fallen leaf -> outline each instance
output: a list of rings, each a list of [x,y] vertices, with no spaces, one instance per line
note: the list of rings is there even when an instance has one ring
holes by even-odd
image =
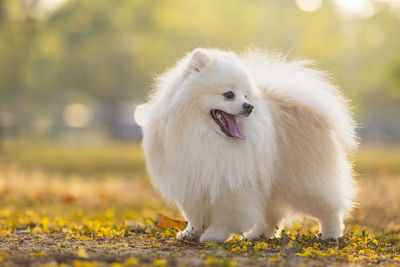
[[[156,213],[156,221],[155,226],[156,228],[165,230],[169,228],[176,228],[180,230],[183,230],[185,227],[186,223],[185,221],[177,220],[170,218],[162,214],[158,213],[157,215]]]

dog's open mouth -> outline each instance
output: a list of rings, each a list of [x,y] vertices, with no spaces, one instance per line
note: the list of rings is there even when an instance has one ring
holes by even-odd
[[[236,122],[235,116],[231,114],[229,114],[220,110],[218,110],[214,109],[210,111],[211,116],[220,127],[222,132],[226,134],[227,136],[231,137],[235,137],[240,139],[245,140],[246,138],[241,132]]]

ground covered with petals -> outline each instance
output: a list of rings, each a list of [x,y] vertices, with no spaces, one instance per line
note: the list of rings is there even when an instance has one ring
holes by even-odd
[[[285,265],[292,266],[311,265],[352,266],[365,265],[400,266],[400,149],[364,148],[354,158],[360,190],[358,205],[346,224],[345,236],[337,241],[321,241],[318,235],[318,225],[311,219],[300,219],[280,233],[280,237],[255,241],[244,240],[241,236],[235,236],[225,244],[209,243],[181,240],[174,238],[181,224],[168,223],[160,224],[160,213],[172,218],[182,219],[178,209],[166,204],[152,187],[146,174],[142,152],[137,144],[112,144],[101,147],[76,147],[45,144],[35,145],[15,140],[8,142],[0,159],[0,265],[7,266],[203,266],[254,266]]]

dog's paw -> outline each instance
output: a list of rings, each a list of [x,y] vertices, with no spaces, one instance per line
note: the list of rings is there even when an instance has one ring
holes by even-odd
[[[255,227],[251,230],[243,235],[244,239],[251,240],[255,240],[266,239],[270,238],[274,236],[274,233],[273,228],[264,225],[261,227],[257,225],[256,227]],[[278,230],[278,228],[275,229]]]
[[[224,229],[220,228],[209,228],[201,235],[200,240],[200,242],[213,242],[222,243],[226,241],[229,237],[230,234]]]
[[[327,223],[321,225],[321,239],[324,240],[338,240],[338,238],[342,236],[344,227],[343,223],[332,224],[330,221],[328,225]]]
[[[321,235],[321,239],[324,241],[336,241],[341,237],[342,233],[340,232],[335,232],[333,233],[322,233]]]
[[[179,239],[186,240],[197,240],[199,238],[199,234],[197,230],[196,232],[193,227],[188,227],[182,231],[178,233],[176,237]]]
[[[260,233],[255,231],[251,231],[247,233],[246,233],[243,235],[244,239],[249,240],[255,240],[266,239],[267,237],[264,233]]]

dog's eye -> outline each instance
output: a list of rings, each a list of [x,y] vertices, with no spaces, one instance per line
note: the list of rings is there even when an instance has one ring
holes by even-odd
[[[228,91],[228,92],[223,93],[223,95],[225,98],[230,100],[234,98],[235,96],[233,92],[232,91]]]

